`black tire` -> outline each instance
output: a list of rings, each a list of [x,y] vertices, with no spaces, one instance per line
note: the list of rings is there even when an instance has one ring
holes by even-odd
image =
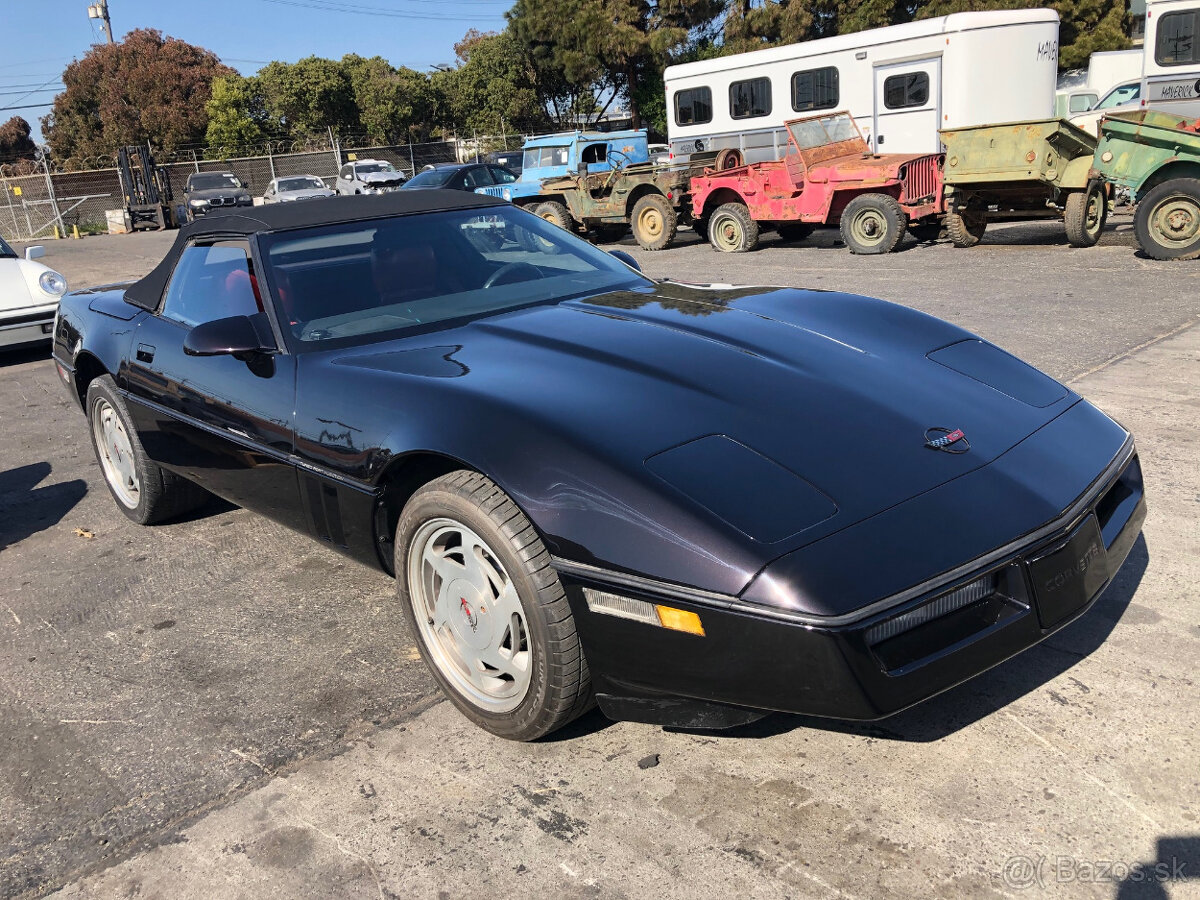
[[[985,217],[968,213],[961,214],[955,213],[948,213],[945,218],[945,226],[948,237],[955,248],[968,248],[977,245],[985,232],[987,224]]]
[[[714,169],[722,171],[740,167],[744,164],[744,157],[740,149],[734,148],[726,148],[719,151],[714,161]]]
[[[588,667],[561,582],[550,563],[550,555],[527,517],[495,483],[479,473],[460,469],[427,483],[410,498],[399,519],[395,537],[395,566],[398,595],[425,662],[444,693],[468,719],[497,736],[522,741],[535,740],[569,723],[591,707],[594,700]],[[512,622],[511,613],[489,621],[484,600],[496,611],[502,604],[502,595],[464,589],[462,612],[447,599],[446,622],[436,624],[437,604],[431,609],[427,597],[435,583],[439,594],[460,584],[437,577],[424,555],[431,529],[467,529],[483,540],[485,559],[494,559],[489,572],[505,577],[518,596],[521,643],[512,642],[514,659],[519,646],[528,648],[528,683],[522,695],[505,700],[514,707],[497,712],[488,698],[475,699],[462,683],[467,666],[454,662],[456,650],[472,651],[464,642],[475,639],[477,626],[485,630],[479,639],[490,644],[492,635]],[[452,545],[442,560],[454,558]],[[465,617],[451,624],[450,615]]]
[[[677,217],[676,212],[667,199],[660,194],[651,193],[643,196],[636,201],[633,207],[630,221],[633,234],[641,248],[648,251],[656,251],[668,247],[674,240],[677,230]]]
[[[760,232],[758,223],[752,218],[746,205],[739,202],[733,202],[720,205],[708,218],[708,234],[710,243],[715,250],[722,252],[747,252],[756,248],[759,242]]]
[[[813,233],[814,228],[811,224],[805,223],[789,223],[777,225],[775,229],[781,240],[789,243],[794,242],[798,243],[808,238]]]
[[[535,214],[565,230],[574,232],[575,224],[567,207],[559,201],[546,201],[538,205],[534,210]]]
[[[1135,215],[1135,233],[1140,246],[1147,255],[1160,260],[1183,260],[1200,258],[1200,179],[1181,178],[1167,181],[1151,189],[1138,203]]]
[[[944,235],[944,228],[941,222],[934,220],[908,224],[907,232],[919,243],[935,243]]]
[[[857,195],[847,205],[840,218],[840,230],[843,241],[852,253],[863,255],[885,254],[892,251],[899,245],[906,231],[907,217],[898,201],[889,195],[873,193]]]
[[[1072,192],[1066,199],[1064,215],[1064,226],[1069,243],[1073,246],[1082,248],[1094,246],[1099,240],[1107,218],[1107,200],[1102,182],[1092,182],[1085,190]]]
[[[201,487],[174,473],[160,467],[146,455],[125,405],[110,375],[103,375],[92,380],[88,387],[85,403],[93,449],[110,493],[119,509],[131,520],[138,524],[147,525],[158,523],[177,516],[203,505],[211,495]],[[102,445],[100,434],[104,431],[101,420],[111,422],[113,436],[124,434],[129,460],[114,447]],[[116,485],[120,482],[113,457],[118,457],[121,466],[131,462],[137,485],[131,488],[127,482],[124,489]]]

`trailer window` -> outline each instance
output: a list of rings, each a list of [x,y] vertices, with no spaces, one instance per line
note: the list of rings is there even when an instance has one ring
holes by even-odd
[[[884,104],[887,109],[896,109],[925,106],[929,99],[929,75],[924,72],[912,72],[888,77],[884,82]]]
[[[711,122],[713,117],[711,89],[706,86],[678,91],[675,95],[675,120],[677,125],[693,125]]]
[[[797,112],[822,110],[836,107],[840,101],[839,88],[839,73],[837,67],[826,67],[819,69],[797,72],[792,75],[792,109]]]
[[[730,85],[730,114],[733,119],[740,119],[769,116],[772,108],[770,78],[761,77],[744,81],[735,82]]]
[[[1199,63],[1200,59],[1196,39],[1200,26],[1200,10],[1165,13],[1159,20],[1156,33],[1155,60],[1160,66],[1171,66]]]

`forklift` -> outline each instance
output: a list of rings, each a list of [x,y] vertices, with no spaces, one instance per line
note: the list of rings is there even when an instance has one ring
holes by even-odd
[[[172,190],[167,172],[155,163],[148,144],[122,147],[118,151],[118,171],[131,230],[147,229],[162,230],[179,226],[176,212],[172,206]]]

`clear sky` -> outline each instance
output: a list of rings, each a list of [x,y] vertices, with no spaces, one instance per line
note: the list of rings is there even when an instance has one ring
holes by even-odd
[[[394,65],[423,70],[454,61],[453,45],[472,27],[485,31],[504,28],[503,14],[514,0],[108,0],[115,40],[134,28],[149,27],[209,49],[229,65],[248,76],[273,59],[292,62],[309,55],[337,58],[352,52],[367,57],[381,55]],[[91,0],[0,0],[0,122],[19,114],[33,126],[35,139],[40,140],[40,117],[48,112],[65,66],[104,38],[98,23],[86,14]],[[35,108],[1,109],[38,103]]]

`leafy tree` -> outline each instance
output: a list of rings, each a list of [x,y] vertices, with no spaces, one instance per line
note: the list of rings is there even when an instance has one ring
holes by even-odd
[[[257,92],[254,80],[234,74],[215,78],[212,85],[212,95],[207,104],[209,119],[206,134],[206,141],[209,146],[233,149],[245,149],[261,143],[265,137],[261,122],[264,117],[260,96]]]
[[[378,56],[367,59],[354,54],[343,56],[341,65],[349,78],[359,123],[371,139],[380,142],[402,139],[426,139],[434,111],[433,89],[428,75],[406,68],[395,69],[384,59]]]
[[[273,62],[264,67],[255,78],[257,90],[261,94],[269,129],[296,137],[325,134],[328,127],[343,132],[361,130],[353,86],[346,68],[336,60],[310,56],[295,63]]]
[[[455,47],[459,64],[455,69],[438,73],[433,81],[440,96],[440,118],[444,126],[485,134],[494,134],[502,131],[537,131],[547,126],[547,112],[535,84],[535,73],[527,57],[509,33],[481,33],[471,29]]]
[[[132,30],[121,43],[98,45],[66,67],[62,78],[66,89],[56,96],[52,111],[42,119],[43,131],[56,158],[112,154],[119,146],[150,141],[156,148],[168,151],[203,139],[208,123],[207,103],[215,77],[235,74],[210,51],[149,29]]]
[[[25,119],[19,116],[14,116],[0,126],[0,164],[33,159],[37,148],[31,137],[31,127]]]

